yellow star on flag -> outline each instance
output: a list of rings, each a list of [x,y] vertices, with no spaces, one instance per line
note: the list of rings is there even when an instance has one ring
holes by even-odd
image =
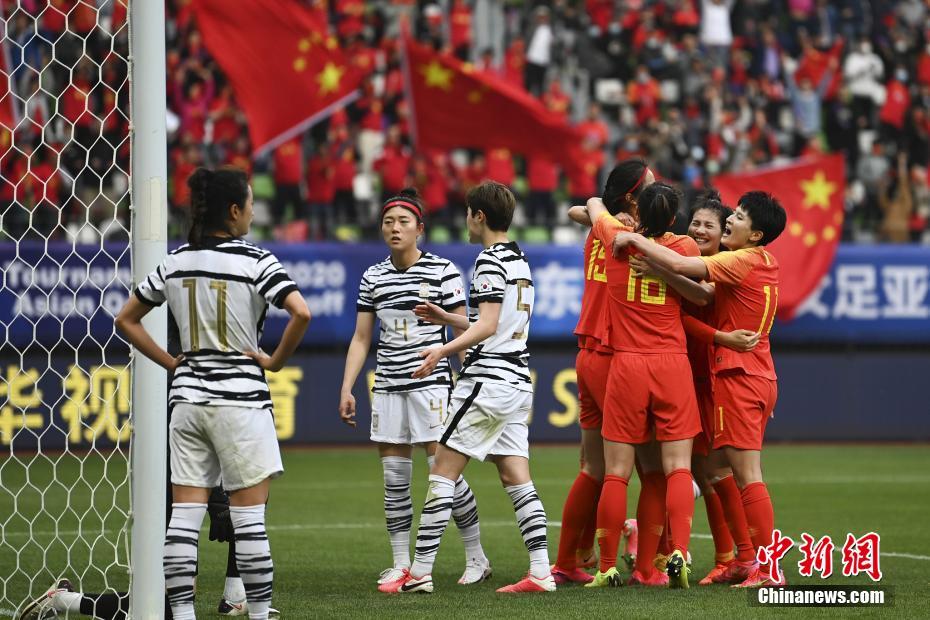
[[[437,60],[432,60],[429,64],[421,67],[420,72],[424,75],[426,86],[437,88],[447,91],[451,91],[452,87],[452,80],[453,74],[452,70],[446,69]]]
[[[803,205],[808,208],[817,206],[827,210],[830,206],[830,198],[837,189],[837,185],[827,180],[826,176],[823,171],[818,170],[812,179],[803,180],[799,183],[804,194]]]
[[[320,94],[324,95],[330,92],[335,92],[339,89],[339,85],[342,77],[346,70],[341,68],[330,62],[327,62],[324,68],[316,77],[320,85]]]

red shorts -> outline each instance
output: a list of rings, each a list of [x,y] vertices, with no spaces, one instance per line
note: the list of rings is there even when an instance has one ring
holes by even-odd
[[[576,357],[576,370],[580,409],[579,420],[582,429],[600,429],[602,425],[604,400],[606,392],[612,354],[600,352],[590,349],[580,349]]]
[[[611,363],[605,400],[602,436],[609,441],[636,444],[648,442],[653,438],[653,426],[657,441],[672,441],[692,438],[701,432],[701,428],[689,360],[685,354],[654,354],[614,353]]]
[[[694,439],[692,453],[701,456],[708,456],[711,450],[714,432],[713,425],[713,415],[714,409],[713,392],[710,379],[696,379],[694,383],[702,431]]]
[[[735,370],[723,372],[715,375],[713,384],[714,406],[714,430],[713,445],[715,449],[727,446],[748,450],[761,450],[766,425],[773,411],[777,398],[777,381]]]

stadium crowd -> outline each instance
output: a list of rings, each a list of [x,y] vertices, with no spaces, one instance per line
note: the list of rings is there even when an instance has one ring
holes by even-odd
[[[519,223],[537,232],[526,239],[546,239],[553,226],[566,220],[563,207],[574,198],[596,194],[613,161],[638,155],[692,196],[717,173],[744,170],[810,153],[843,152],[847,162],[845,241],[929,242],[930,200],[930,3],[924,1],[806,0],[594,0],[527,3],[492,0],[388,1],[304,0],[329,16],[330,26],[353,63],[371,72],[359,99],[267,156],[252,158],[245,117],[225,76],[205,47],[189,0],[168,0],[167,47],[170,199],[174,237],[185,230],[186,178],[198,165],[234,164],[252,172],[259,205],[258,232],[284,240],[346,238],[373,233],[379,199],[411,184],[421,189],[435,228],[456,232],[463,220],[463,195],[486,177],[513,187],[524,207]],[[44,3],[24,1],[18,11],[8,10],[15,81],[27,109],[46,114],[4,154],[0,206],[25,217],[36,204],[63,204],[67,218],[84,219],[78,206],[103,202],[98,228],[126,216],[111,206],[125,201],[128,146],[124,107],[128,94],[104,86],[122,81],[120,62],[79,63],[71,81],[65,66],[53,63],[42,32],[62,32],[65,12],[75,22],[87,2],[56,0],[43,10]],[[417,153],[409,142],[410,110],[404,99],[397,34],[400,15],[410,15],[417,38],[527,89],[549,107],[582,127],[589,138],[589,174],[569,179],[550,162],[528,160],[502,149]],[[123,6],[100,1],[101,18],[76,36],[124,45]],[[52,137],[40,148],[41,119],[53,117],[75,124],[74,140],[51,121]],[[81,147],[76,158],[61,157],[61,181],[42,167],[75,142]],[[81,94],[85,105],[67,106],[71,94]],[[94,158],[94,144],[117,158]],[[48,65],[51,72],[21,69]],[[81,187],[82,173],[93,182]]]

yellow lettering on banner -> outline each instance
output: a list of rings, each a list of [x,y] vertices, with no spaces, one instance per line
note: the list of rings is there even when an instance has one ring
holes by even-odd
[[[95,366],[91,368],[89,375],[75,365],[70,365],[68,374],[63,381],[63,386],[67,399],[60,411],[62,417],[68,424],[68,439],[69,443],[92,442],[97,438],[105,437],[114,442],[124,442],[129,440],[131,428],[128,422],[131,384],[129,366]]]
[[[23,372],[17,365],[9,365],[5,376],[0,384],[0,444],[9,446],[16,432],[23,428],[30,429],[42,429],[45,423],[45,417],[42,412],[29,412],[28,409],[39,407],[42,403],[42,393],[36,385],[40,375],[35,368]]]
[[[579,413],[577,391],[568,389],[568,384],[577,384],[577,376],[574,368],[568,368],[557,373],[553,382],[553,393],[555,398],[564,408],[563,412],[553,411],[549,413],[549,423],[558,428],[565,428],[577,422]]]
[[[296,366],[283,367],[280,371],[266,373],[270,393],[274,410],[274,419],[277,438],[281,440],[288,440],[294,436],[296,411],[296,399],[300,392],[299,383],[303,377],[303,368]]]
[[[375,382],[375,371],[371,370],[366,373],[366,377],[369,396],[369,400],[370,402],[373,394],[373,389]]]

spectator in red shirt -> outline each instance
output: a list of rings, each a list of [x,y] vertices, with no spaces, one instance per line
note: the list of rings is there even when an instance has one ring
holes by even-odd
[[[598,103],[594,102],[589,105],[587,118],[578,125],[579,130],[584,134],[584,141],[586,146],[590,149],[602,149],[607,143],[609,135],[608,126],[601,117],[601,109]]]
[[[559,178],[558,166],[550,160],[538,157],[529,157],[527,165],[528,188],[527,205],[527,222],[537,226],[547,226],[554,221],[555,213],[555,205],[553,193],[558,188]]]
[[[226,155],[225,164],[244,170],[249,178],[252,176],[253,164],[250,152],[249,139],[244,135],[240,135],[232,144]]]
[[[567,119],[570,112],[570,98],[562,89],[558,79],[554,79],[550,82],[548,90],[543,94],[543,102],[548,109],[563,118]]]
[[[513,155],[508,149],[503,148],[491,149],[486,152],[486,178],[498,182],[511,188],[515,177],[515,172],[513,159]]]
[[[400,128],[393,124],[388,131],[387,140],[381,156],[374,163],[374,169],[381,177],[381,203],[385,202],[390,198],[398,195],[402,189],[410,185],[409,173],[411,161],[411,155],[409,151],[401,142]]]
[[[466,0],[454,0],[450,15],[450,42],[454,55],[463,61],[468,61],[472,42],[472,16],[471,9]]]
[[[331,155],[328,143],[320,142],[316,147],[314,155],[307,162],[306,180],[310,230],[311,238],[320,239],[331,236],[335,221],[334,199],[335,193],[334,177],[335,173],[335,163]]]
[[[524,85],[525,57],[525,40],[521,37],[515,37],[506,52],[504,66],[504,78],[510,83],[522,89]]]
[[[894,77],[886,86],[886,100],[880,111],[879,117],[882,127],[882,133],[890,140],[896,142],[901,140],[906,115],[911,106],[911,99],[907,84],[908,75],[906,69],[900,66],[895,69]]]
[[[598,194],[597,190],[598,172],[602,162],[603,154],[601,150],[582,150],[580,165],[567,170],[569,196],[572,204],[585,204],[587,199]]]
[[[657,81],[651,76],[647,67],[642,65],[638,67],[636,81],[629,84],[627,99],[633,105],[636,112],[636,120],[639,125],[644,125],[650,120],[659,118],[660,87]]]
[[[276,224],[285,223],[286,208],[290,205],[293,209],[290,221],[305,219],[306,215],[300,191],[300,184],[302,176],[302,169],[303,155],[300,137],[295,137],[276,148],[273,153],[273,177],[275,184],[275,192],[272,204],[272,216]]]
[[[354,180],[356,173],[356,152],[350,143],[344,143],[338,148],[333,168],[333,173],[334,194],[333,203],[335,211],[335,218],[337,222],[345,224],[359,225],[354,188]]]

